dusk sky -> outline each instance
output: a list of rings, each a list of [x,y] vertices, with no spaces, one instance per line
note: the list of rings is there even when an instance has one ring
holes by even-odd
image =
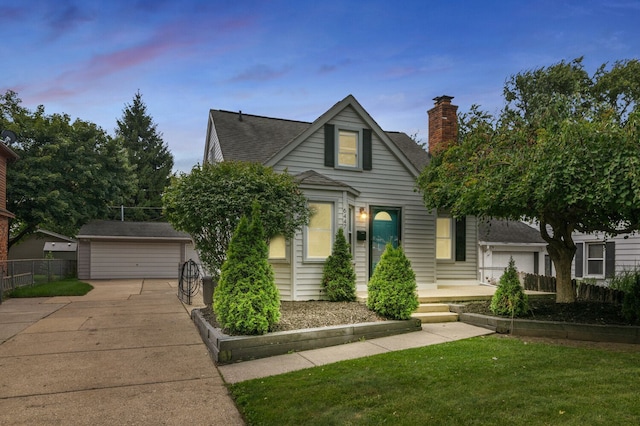
[[[175,170],[186,172],[202,161],[209,108],[310,122],[351,93],[385,130],[414,134],[425,143],[427,139],[427,113],[437,95],[450,95],[463,113],[474,103],[493,114],[503,106],[502,91],[506,79],[512,74],[583,56],[587,70],[592,74],[600,64],[640,57],[640,0],[416,1],[305,1],[206,1],[184,0],[36,1],[0,0],[0,91],[14,90],[31,111],[42,103],[47,113],[62,113],[96,123],[113,136],[117,120],[138,90],[175,159]]]

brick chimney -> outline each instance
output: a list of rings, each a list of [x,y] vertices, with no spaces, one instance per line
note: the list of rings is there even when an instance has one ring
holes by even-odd
[[[454,142],[457,138],[458,125],[457,120],[457,106],[451,104],[452,96],[443,95],[433,99],[436,105],[428,111],[429,123],[429,136],[428,145],[430,154],[435,155],[444,150]]]

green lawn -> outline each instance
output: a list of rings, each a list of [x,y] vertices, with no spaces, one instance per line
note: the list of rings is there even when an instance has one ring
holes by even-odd
[[[525,343],[519,339],[488,336],[373,356],[230,385],[230,389],[249,425],[546,425],[618,425],[640,424],[640,353],[568,347],[537,343]]]
[[[65,296],[81,296],[86,294],[94,288],[90,284],[74,279],[65,279],[31,286],[20,287],[8,293],[10,298],[42,297]]]

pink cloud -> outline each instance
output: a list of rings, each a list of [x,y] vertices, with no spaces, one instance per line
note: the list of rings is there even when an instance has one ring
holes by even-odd
[[[69,67],[71,69],[47,81],[41,82],[38,86],[45,88],[37,92],[37,96],[30,96],[37,98],[39,103],[69,97],[87,90],[95,86],[97,81],[106,77],[119,74],[131,69],[160,60],[168,62],[184,56],[193,47],[206,42],[210,32],[215,29],[215,37],[221,37],[228,33],[232,33],[249,25],[250,19],[231,20],[217,26],[205,25],[199,25],[193,22],[179,21],[157,28],[153,34],[146,40],[137,44],[121,49],[102,54],[98,54]]]

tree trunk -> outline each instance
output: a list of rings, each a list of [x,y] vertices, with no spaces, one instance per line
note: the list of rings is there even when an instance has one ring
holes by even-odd
[[[573,290],[571,279],[571,265],[575,250],[571,251],[567,249],[561,251],[560,255],[558,259],[552,259],[556,270],[556,303],[574,303],[576,300],[576,296]]]
[[[547,250],[556,270],[556,303],[575,303],[576,297],[571,282],[571,265],[576,251],[576,247],[572,239],[571,234],[574,228],[572,224],[560,221],[550,223],[541,219],[540,224],[541,237],[548,243]],[[550,224],[553,230],[553,235],[549,235],[547,228],[547,223]]]

